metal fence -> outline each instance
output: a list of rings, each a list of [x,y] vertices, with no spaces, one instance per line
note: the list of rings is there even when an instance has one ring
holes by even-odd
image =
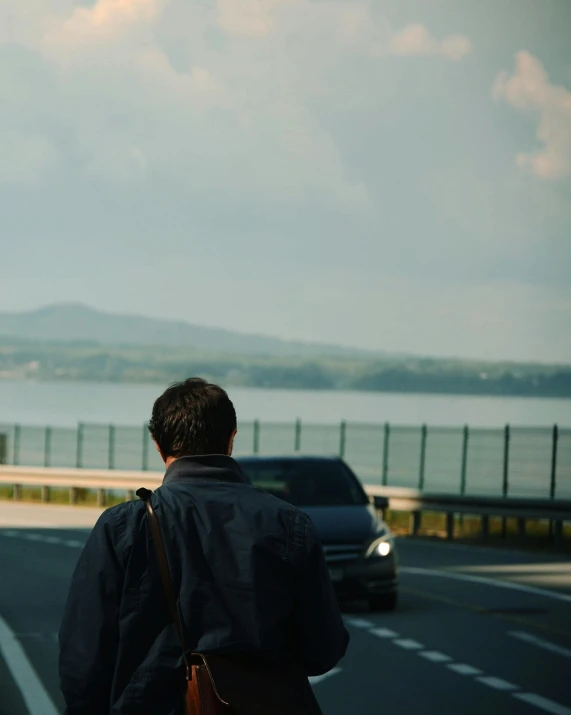
[[[445,428],[424,425],[417,427],[346,423],[335,425],[320,425],[296,423],[262,423],[256,421],[240,424],[234,454],[285,454],[299,452],[307,454],[336,454],[343,457],[365,483],[418,488],[425,491],[470,494],[562,498],[571,498],[571,429],[506,427],[502,429]],[[40,427],[0,424],[0,461],[16,465],[150,470],[163,471],[163,465],[145,426],[133,427],[81,423],[74,429],[48,426]]]

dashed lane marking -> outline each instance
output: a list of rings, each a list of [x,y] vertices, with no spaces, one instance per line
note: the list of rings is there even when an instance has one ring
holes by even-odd
[[[399,634],[387,628],[374,628],[370,629],[369,633],[378,637],[388,639],[392,639],[398,637]]]
[[[479,678],[478,676],[477,681],[494,689],[504,691],[510,691],[517,690],[518,687],[509,682],[497,677],[489,676],[484,676]]]
[[[558,703],[533,693],[514,693],[513,697],[525,702],[553,715],[571,715],[571,709]]]
[[[451,661],[452,659],[451,657],[445,654],[441,653],[437,651],[424,651],[419,654],[420,656],[432,662],[438,663],[442,663]]]
[[[0,532],[0,536],[4,536],[10,538],[18,538],[35,542],[66,546],[72,548],[83,548],[85,544],[84,542],[77,540],[39,534],[32,532],[31,533],[13,530],[4,530]]]
[[[454,663],[447,665],[447,667],[458,674],[468,676],[474,676],[483,674],[481,670],[467,664],[459,663]]]
[[[465,663],[449,662],[453,661],[452,657],[438,651],[424,650],[424,646],[417,641],[412,639],[401,638],[397,633],[386,628],[370,628],[368,632],[403,648],[415,652],[420,656],[431,662],[444,664],[450,670],[460,675],[468,677],[473,677],[481,684],[493,689],[510,695],[552,715],[571,715],[571,708],[534,693],[522,692],[520,687],[501,678],[483,674],[482,670]],[[523,632],[514,632],[509,634],[534,643],[539,639]],[[558,650],[566,651],[553,644],[544,642]]]
[[[422,644],[417,641],[410,639],[399,639],[392,641],[397,645],[407,650],[419,650],[425,648]]]
[[[508,634],[522,641],[527,642],[567,658],[571,659],[571,650],[545,640],[528,633],[520,631],[513,631]]]

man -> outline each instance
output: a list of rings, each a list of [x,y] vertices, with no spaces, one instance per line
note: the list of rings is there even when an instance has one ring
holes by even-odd
[[[149,429],[167,469],[162,485],[151,498],[160,523],[174,585],[179,597],[187,650],[225,654],[252,654],[270,661],[301,663],[308,675],[323,674],[344,656],[348,641],[317,535],[307,515],[292,506],[249,485],[231,454],[237,429],[235,409],[224,390],[196,377],[170,387],[154,404]],[[68,715],[180,715],[181,652],[163,592],[157,562],[142,501],[131,501],[106,510],[96,524],[81,555],[74,574],[60,632],[60,681]]]

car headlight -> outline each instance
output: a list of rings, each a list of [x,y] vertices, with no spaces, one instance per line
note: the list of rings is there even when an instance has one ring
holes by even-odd
[[[393,538],[388,534],[386,533],[373,541],[367,548],[365,552],[365,558],[376,557],[385,557],[389,555],[393,548]]]

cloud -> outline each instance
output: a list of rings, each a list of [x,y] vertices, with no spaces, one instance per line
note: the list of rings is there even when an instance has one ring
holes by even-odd
[[[36,132],[27,132],[20,130],[14,130],[4,129],[0,134],[0,184],[9,183],[26,184],[36,182],[45,170],[57,162],[57,152],[52,142],[46,137]]]
[[[492,88],[492,95],[497,100],[503,100],[522,112],[538,116],[537,138],[543,145],[543,149],[532,153],[521,153],[516,156],[517,166],[530,169],[539,178],[549,180],[559,179],[571,175],[571,92],[564,87],[552,84],[544,67],[538,59],[525,50],[516,55],[515,71],[510,75],[506,70],[499,74]]]
[[[439,41],[421,24],[410,24],[395,34],[389,42],[388,49],[389,54],[400,56],[438,55],[452,61],[459,61],[473,50],[470,40],[462,35],[450,35]]]
[[[224,196],[248,206],[320,206],[366,218],[379,209],[379,199],[371,195],[365,180],[349,166],[343,145],[329,131],[327,114],[319,108],[319,98],[344,107],[350,91],[358,107],[370,106],[384,89],[383,54],[414,54],[414,41],[427,53],[459,60],[471,46],[466,38],[451,35],[438,43],[423,26],[396,33],[372,0],[326,0],[213,0],[209,3],[185,0],[98,0],[90,6],[79,6],[72,0],[29,0],[31,12],[23,12],[21,0],[6,0],[0,12],[0,30],[9,17],[19,31],[10,39],[0,33],[0,42],[24,45],[42,64],[44,102],[34,100],[30,76],[20,81],[16,63],[10,65],[10,87],[30,87],[24,108],[30,127],[30,158],[18,176],[42,176],[55,165],[57,152],[44,128],[69,134],[76,156],[64,158],[85,176],[107,181],[138,184],[158,176],[169,176],[186,186],[189,196]],[[10,126],[19,126],[15,111]],[[357,62],[359,82],[353,82]]]
[[[217,0],[217,17],[220,28],[228,34],[233,36],[254,37],[262,37],[267,35],[272,31],[274,24],[273,13],[281,6],[299,0]]]

